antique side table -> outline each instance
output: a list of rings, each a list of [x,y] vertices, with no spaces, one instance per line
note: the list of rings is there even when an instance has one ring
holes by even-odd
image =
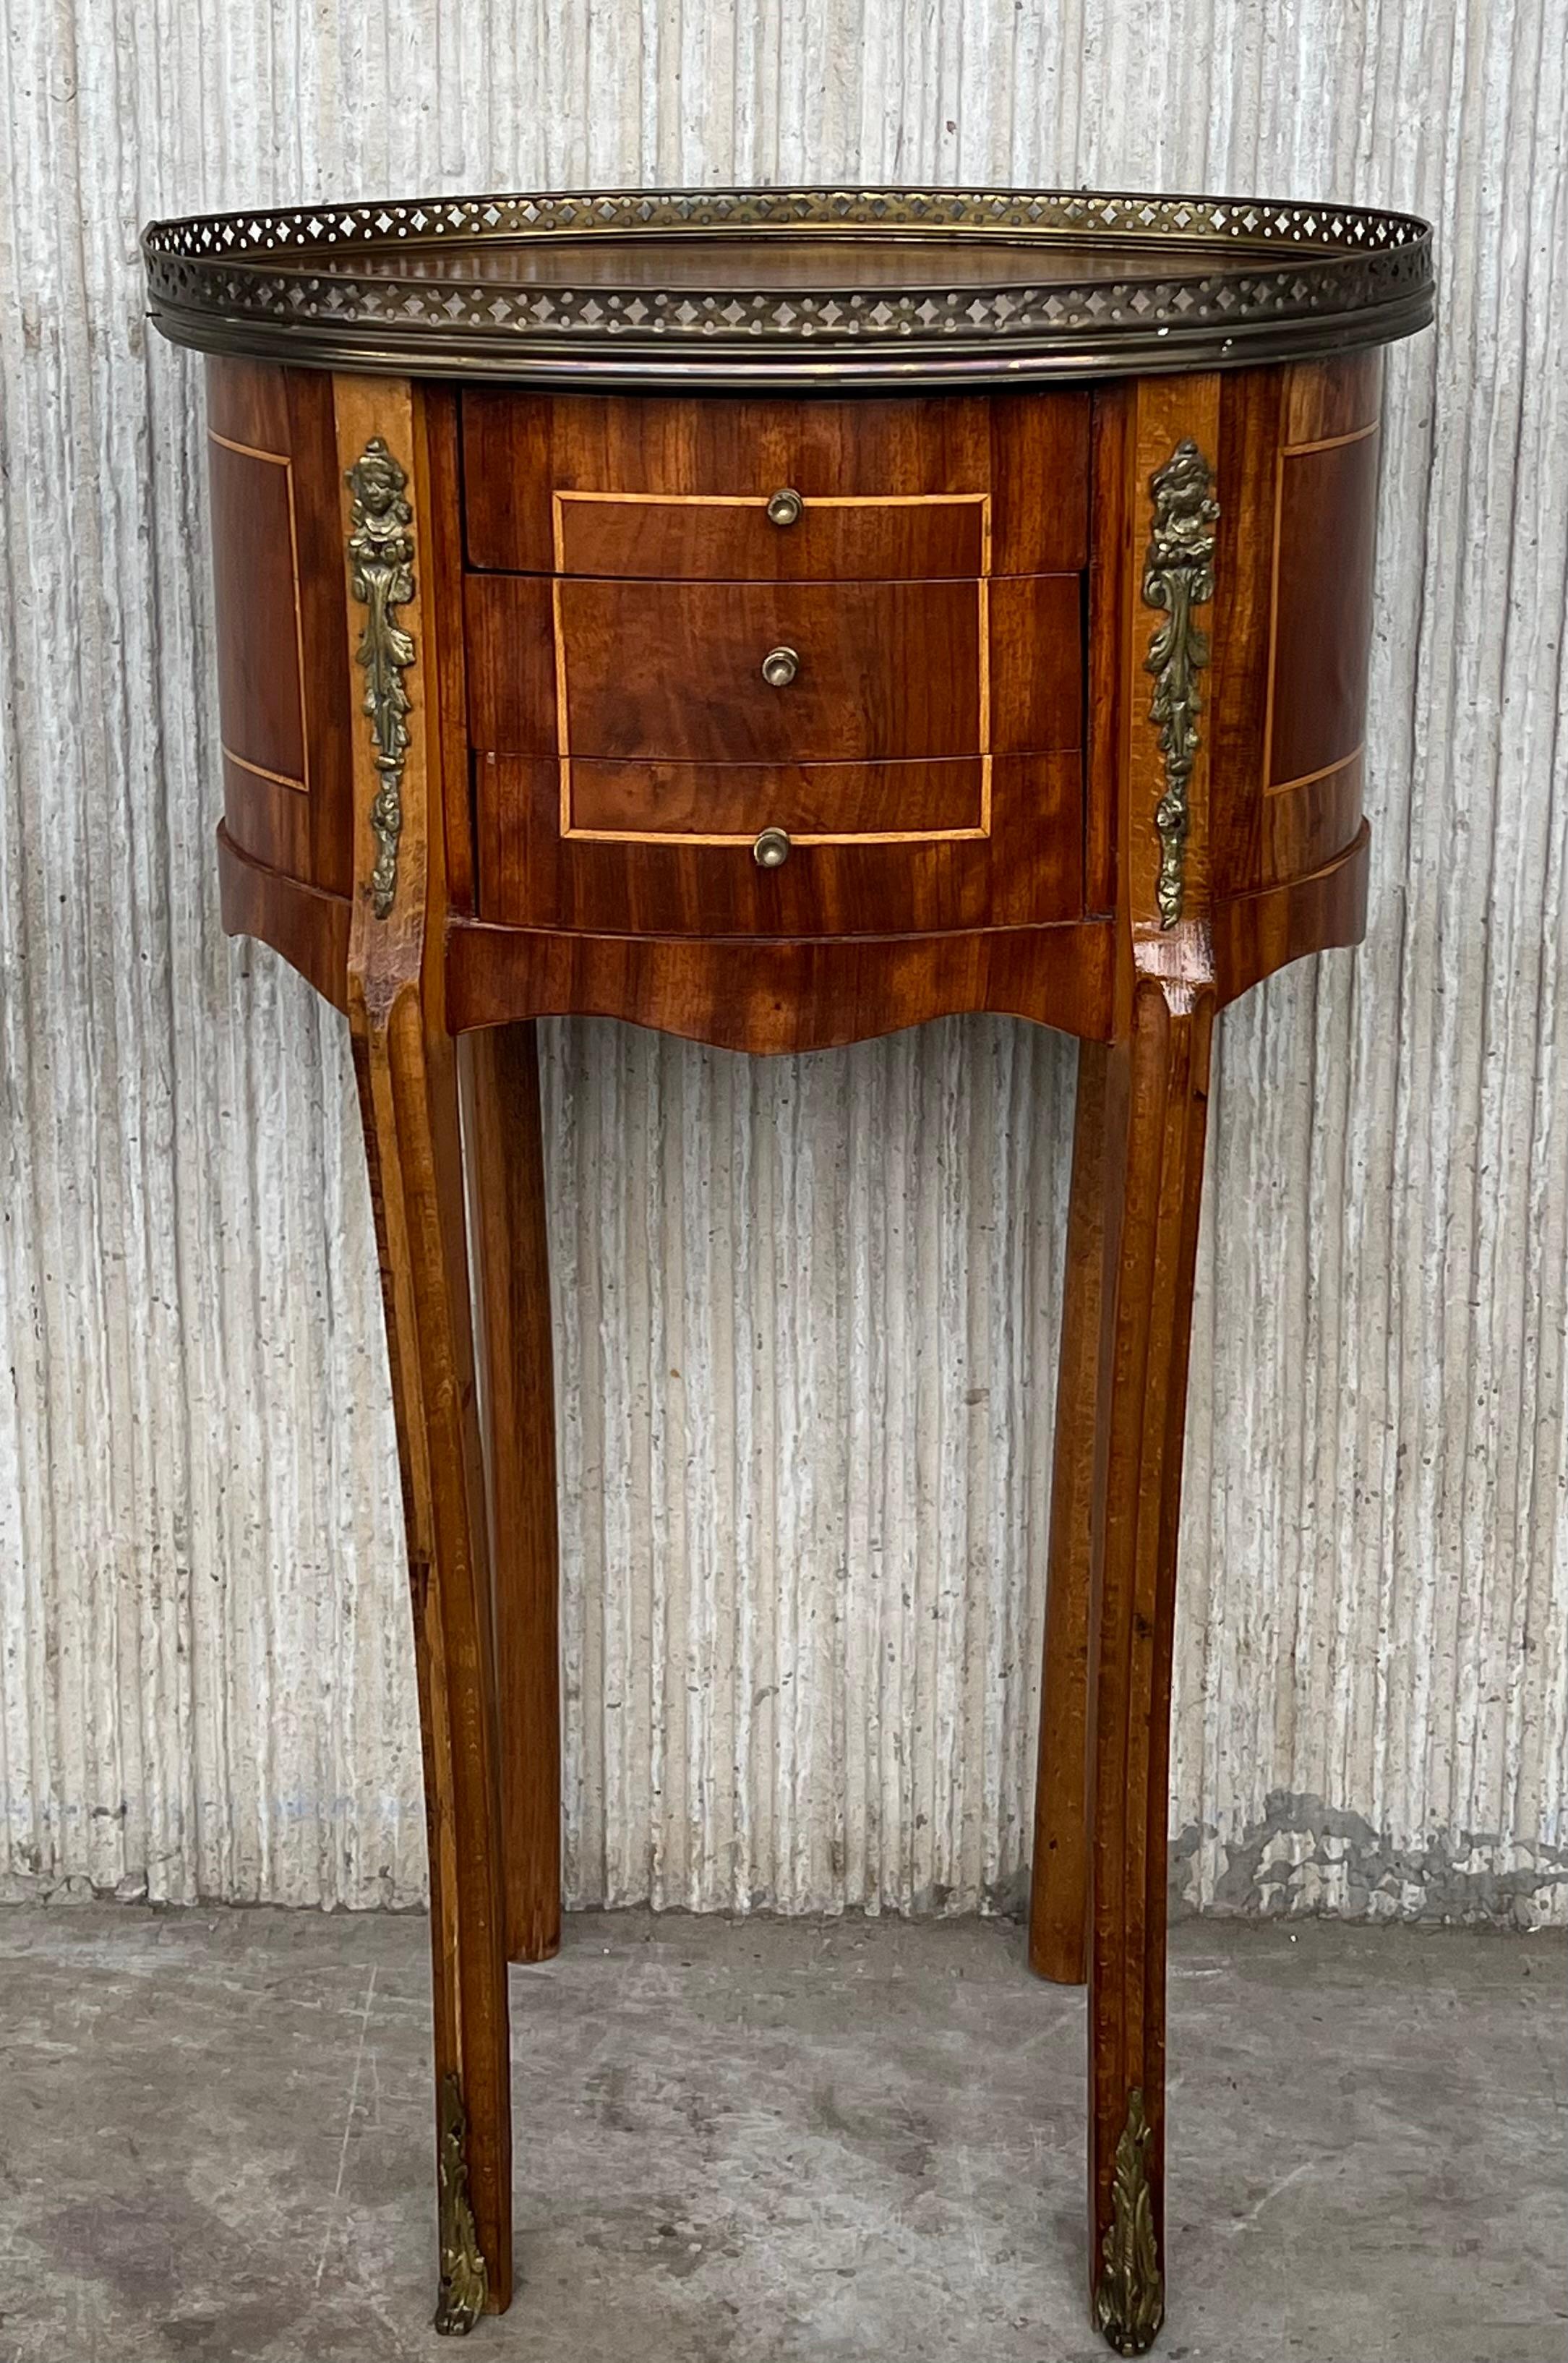
[[[534,1017],[594,1012],[755,1053],[842,1044],[955,1011],[1011,1012],[1081,1039],[1055,1470],[1030,1959],[1048,1978],[1089,1981],[1089,2274],[1095,2320],[1118,2353],[1146,2349],[1162,2321],[1167,1712],[1189,1313],[1215,1012],[1287,960],[1362,935],[1368,862],[1361,790],[1384,345],[1431,318],[1430,232],[1408,216],[1293,203],[1035,193],[801,190],[449,198],[187,219],[149,227],[143,246],[153,318],[207,362],[225,815],[217,838],[226,926],[269,942],[350,1019],[377,1216],[407,1521],[433,1895],[440,2328],[507,2305],[513,2280],[507,1962],[548,1955],[560,1932],[556,1505],[547,1274]]]

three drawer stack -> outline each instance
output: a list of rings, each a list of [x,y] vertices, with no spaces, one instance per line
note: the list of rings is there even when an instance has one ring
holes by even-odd
[[[472,760],[479,915],[502,925],[678,935],[888,934],[1068,920],[1083,911],[1082,813],[1089,415],[1088,398],[886,403],[562,399],[466,389],[461,415],[468,728]]]

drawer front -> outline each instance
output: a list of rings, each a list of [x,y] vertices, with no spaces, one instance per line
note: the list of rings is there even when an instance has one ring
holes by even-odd
[[[838,496],[805,498],[791,487],[778,487],[770,494],[728,495],[558,492],[555,493],[555,571],[566,575],[727,582],[974,579],[988,571],[988,495],[976,493],[860,498]]]
[[[1083,908],[1081,765],[1076,753],[992,758],[982,828],[919,829],[799,838],[778,869],[759,868],[750,837],[718,839],[690,835],[622,837],[562,829],[560,766],[547,760],[477,753],[473,760],[480,915],[502,925],[663,936],[895,936],[929,930],[1025,925],[1077,917]],[[892,766],[922,797],[931,793],[930,766]],[[879,815],[890,821],[931,818],[930,808],[902,810],[886,797]]]
[[[774,765],[571,760],[564,784],[561,827],[567,837],[750,843],[766,828],[783,828],[798,843],[982,833],[987,824],[989,759],[977,755],[943,760]]]
[[[647,762],[844,763],[1076,749],[1083,738],[1082,579],[1075,574],[1005,578],[980,584],[779,586],[604,583],[471,574],[465,582],[469,734],[475,749],[528,756]],[[762,679],[761,661],[777,647],[792,647],[801,662],[793,681],[777,689]]]
[[[1087,563],[1089,400],[1081,391],[1017,396],[772,401],[533,394],[513,389],[464,389],[461,404],[465,562],[479,571],[720,580],[889,580],[1080,571]],[[787,488],[802,498],[795,523],[778,527],[766,516],[769,498]]]
[[[779,763],[965,755],[984,751],[986,700],[983,669],[985,587],[978,582],[803,585],[646,582],[567,579],[555,584],[558,713],[563,756]]]
[[[1089,409],[1085,395],[765,403],[537,396],[503,389],[462,394],[467,698],[479,911],[498,925],[646,935],[889,936],[1069,920],[1084,910],[1083,691]]]

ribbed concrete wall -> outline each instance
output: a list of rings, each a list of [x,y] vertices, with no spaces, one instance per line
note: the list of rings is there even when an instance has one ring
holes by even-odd
[[[1564,1417],[1568,1169],[1563,622],[1568,522],[1564,37],[1556,0],[926,0],[524,6],[12,0],[0,60],[1,431],[0,1306],[10,1380],[0,1394],[0,1758],[9,1893],[76,1881],[160,1896],[412,1903],[424,1881],[413,1690],[371,1236],[342,1029],[270,955],[221,939],[210,845],[217,778],[198,372],[144,328],[134,238],[145,216],[199,206],[468,185],[840,176],[1244,188],[1411,205],[1439,222],[1442,332],[1393,357],[1371,746],[1375,867],[1368,946],[1276,981],[1224,1023],[1197,1317],[1174,1806],[1187,1892],[1209,1905],[1568,1918],[1568,1429]],[[586,1022],[547,1028],[547,1085],[558,1304],[573,1900],[959,1908],[1010,1894],[1026,1855],[1071,1071],[1067,1045],[987,1020],[831,1055],[756,1065]]]

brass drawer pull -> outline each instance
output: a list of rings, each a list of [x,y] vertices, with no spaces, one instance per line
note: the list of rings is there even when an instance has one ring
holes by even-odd
[[[793,682],[799,671],[800,658],[794,649],[785,645],[772,649],[764,659],[761,667],[762,677],[770,686],[780,688]]]
[[[784,527],[791,526],[799,520],[804,506],[802,496],[792,487],[782,487],[773,494],[767,505],[767,516],[776,527]]]
[[[768,827],[762,831],[754,841],[753,852],[756,862],[762,870],[774,870],[782,866],[789,857],[791,849],[789,834],[781,828]]]

